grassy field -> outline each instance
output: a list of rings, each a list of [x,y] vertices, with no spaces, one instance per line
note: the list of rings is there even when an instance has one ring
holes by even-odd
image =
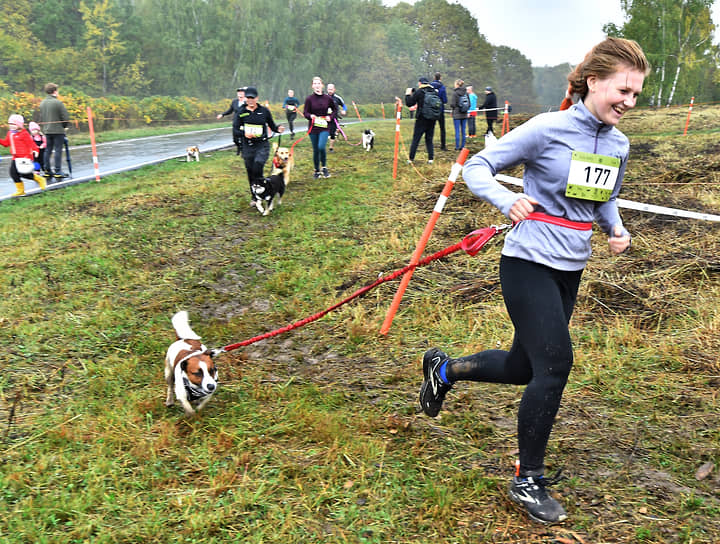
[[[716,543],[720,541],[720,433],[718,426],[720,371],[720,263],[717,224],[632,211],[622,212],[634,239],[631,252],[611,258],[604,235],[597,231],[571,326],[576,360],[549,447],[548,464],[571,477],[556,488],[571,517],[565,524],[548,528],[531,523],[505,496],[516,454],[515,419],[521,388],[462,383],[452,390],[439,419],[417,413],[422,352],[437,344],[455,356],[510,343],[513,331],[502,302],[497,271],[502,235],[495,238],[474,258],[459,252],[416,271],[388,336],[378,333],[398,282],[387,283],[316,322],[218,357],[221,387],[203,413],[187,420],[179,407],[164,407],[163,356],[174,337],[169,318],[181,308],[189,311],[193,327],[211,348],[241,341],[309,316],[407,263],[455,160],[455,152],[439,153],[434,164],[404,165],[412,124],[405,121],[398,178],[392,180],[393,122],[373,123],[378,136],[372,154],[358,147],[362,125],[347,127],[349,142],[338,142],[328,161],[333,178],[312,181],[311,150],[306,138],[295,147],[296,169],[282,205],[266,218],[249,206],[244,168],[233,152],[219,152],[196,163],[169,163],[0,204],[1,336],[5,354],[0,360],[1,541],[9,543],[530,543]],[[720,158],[712,120],[699,134],[662,136],[665,120],[659,112],[655,128],[647,111],[622,123],[634,147],[622,198],[712,213],[720,213]],[[458,182],[433,233],[426,254],[455,244],[469,231],[506,220]],[[482,147],[479,138],[468,143],[474,153]]]

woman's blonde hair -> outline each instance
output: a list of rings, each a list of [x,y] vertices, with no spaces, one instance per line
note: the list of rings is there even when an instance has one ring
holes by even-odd
[[[461,79],[456,79],[455,82],[455,86],[459,87],[460,86],[464,85],[464,81]]]
[[[609,37],[594,47],[567,77],[571,94],[578,94],[584,99],[588,92],[587,78],[594,75],[599,79],[607,79],[621,67],[625,67],[642,72],[647,76],[650,71],[650,65],[641,47],[636,41],[621,38]]]

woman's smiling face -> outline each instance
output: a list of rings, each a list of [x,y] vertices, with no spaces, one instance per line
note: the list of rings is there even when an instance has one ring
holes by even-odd
[[[323,88],[323,83],[321,79],[317,77],[312,80],[312,87],[313,91],[317,94],[322,94]]]
[[[600,79],[596,76],[587,77],[588,91],[584,101],[585,105],[598,120],[608,125],[615,126],[624,113],[635,107],[637,99],[642,89],[645,76],[643,71],[621,66],[612,75],[604,79]]]

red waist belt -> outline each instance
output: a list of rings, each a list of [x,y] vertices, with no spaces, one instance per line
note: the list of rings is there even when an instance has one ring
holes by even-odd
[[[552,216],[541,212],[531,212],[526,218],[526,220],[535,220],[555,225],[582,231],[587,231],[592,229],[592,222],[578,222],[559,217]]]

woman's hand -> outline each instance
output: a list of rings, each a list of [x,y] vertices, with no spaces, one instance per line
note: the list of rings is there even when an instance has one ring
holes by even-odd
[[[533,198],[523,194],[518,198],[509,210],[508,217],[514,222],[523,221],[530,213],[534,211],[534,206],[539,204],[539,202]]]
[[[631,243],[631,237],[628,235],[623,235],[623,229],[617,224],[613,229],[612,234],[609,239],[609,244],[610,250],[613,255],[618,255],[622,253],[627,250]]]

